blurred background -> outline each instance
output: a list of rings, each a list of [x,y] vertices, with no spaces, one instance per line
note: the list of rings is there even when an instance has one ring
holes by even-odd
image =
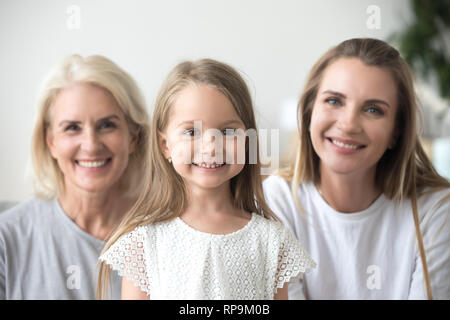
[[[422,104],[424,121],[421,135],[428,152],[440,173],[450,178],[450,35],[449,30],[450,0],[413,1],[409,0],[330,0],[312,1],[290,0],[90,0],[80,1],[52,0],[1,0],[0,6],[0,201],[22,201],[31,197],[32,191],[27,175],[30,158],[30,144],[37,96],[43,80],[54,64],[67,55],[77,53],[83,55],[99,54],[110,58],[134,77],[144,94],[150,113],[161,81],[172,67],[181,60],[209,57],[231,64],[243,74],[250,88],[254,100],[259,128],[279,130],[279,152],[282,166],[288,160],[294,148],[296,125],[296,105],[308,73],[313,64],[326,50],[344,40],[355,37],[372,37],[387,41],[398,49],[414,68],[417,79],[417,91]]]

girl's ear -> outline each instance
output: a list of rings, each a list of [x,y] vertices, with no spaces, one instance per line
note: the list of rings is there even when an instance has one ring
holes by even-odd
[[[168,145],[167,138],[166,134],[165,134],[160,131],[158,131],[158,139],[159,145],[163,153],[165,158],[167,159],[171,158],[171,154],[170,149]]]

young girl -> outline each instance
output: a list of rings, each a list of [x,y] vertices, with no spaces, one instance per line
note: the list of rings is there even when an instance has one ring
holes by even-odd
[[[176,66],[167,78],[160,91],[154,112],[150,143],[150,161],[143,170],[146,187],[137,203],[107,244],[101,256],[98,297],[103,297],[109,272],[108,264],[123,276],[122,299],[287,299],[287,282],[316,266],[293,235],[278,222],[265,203],[262,190],[259,159],[255,165],[249,162],[251,146],[249,138],[242,147],[238,142],[245,130],[257,130],[250,95],[244,81],[238,73],[228,65],[212,60],[205,59],[195,62],[184,62]],[[245,153],[245,160],[237,158],[241,150]]]
[[[399,299],[450,298],[450,219],[449,182],[437,174],[422,148],[418,137],[416,119],[417,107],[410,70],[397,51],[383,41],[372,39],[350,39],[331,49],[312,68],[298,106],[300,143],[295,164],[287,170],[264,181],[264,190],[270,207],[296,235],[320,266],[301,281],[291,287],[300,294],[312,299]]]

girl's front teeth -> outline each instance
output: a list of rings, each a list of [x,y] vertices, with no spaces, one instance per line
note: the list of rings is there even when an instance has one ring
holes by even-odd
[[[332,140],[333,144],[334,144],[342,148],[352,149],[354,150],[358,148],[359,147],[355,145],[351,145],[345,144],[341,142],[334,140]]]
[[[194,165],[205,168],[217,168],[222,166],[225,164],[205,164],[207,163],[195,164],[194,162]]]
[[[102,161],[78,161],[78,164],[83,167],[90,168],[94,168],[103,166],[107,161],[108,160],[104,160]]]

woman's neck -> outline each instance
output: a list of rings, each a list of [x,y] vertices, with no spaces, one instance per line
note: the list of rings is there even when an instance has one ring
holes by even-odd
[[[124,197],[116,190],[107,192],[96,193],[88,192],[81,190],[65,190],[58,197],[59,202],[64,212],[82,229],[93,236],[102,240],[106,240],[110,234],[115,228],[126,213],[131,207],[133,201]]]
[[[334,209],[339,212],[346,213],[352,213],[362,211],[368,208],[379,196],[381,192],[375,185],[375,169],[373,170],[359,173],[345,174],[338,174],[327,170],[321,167],[321,177],[320,182],[316,184],[316,186],[325,201]]]

